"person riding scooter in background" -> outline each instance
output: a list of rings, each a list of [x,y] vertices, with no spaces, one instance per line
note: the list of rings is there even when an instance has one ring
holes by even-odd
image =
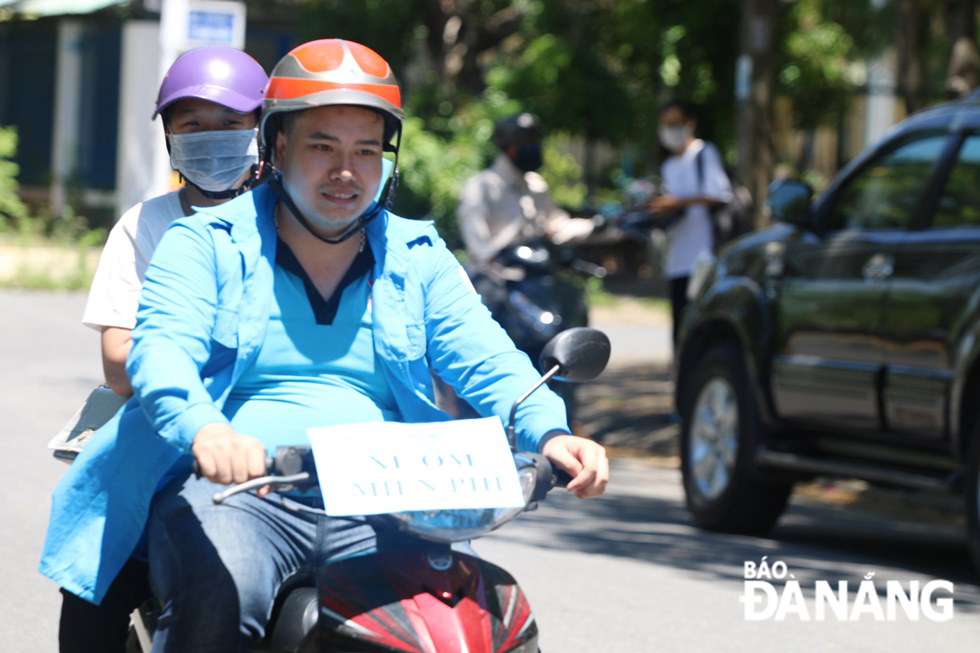
[[[449,419],[435,404],[430,379],[435,372],[485,416],[508,420],[513,401],[539,380],[539,374],[491,318],[431,222],[400,218],[387,211],[400,148],[403,116],[400,89],[388,62],[368,47],[337,38],[298,45],[277,64],[268,83],[260,132],[261,150],[276,169],[270,181],[228,202],[176,221],[161,240],[147,270],[127,368],[136,398],[93,436],[55,490],[40,571],[83,599],[98,603],[128,558],[146,546],[152,586],[162,605],[152,646],[156,652],[244,651],[265,634],[278,588],[313,565],[373,550],[375,531],[364,520],[326,517],[288,508],[277,492],[240,493],[219,507],[211,499],[223,486],[265,476],[267,455],[282,445],[304,445],[308,428],[379,421],[426,422]],[[600,444],[570,434],[560,400],[542,387],[516,410],[515,440],[520,450],[540,453],[573,478],[566,489],[582,498],[601,495],[608,480],[608,461]],[[384,151],[394,156],[394,173],[384,181]],[[317,497],[299,495],[292,503],[323,504]]]
[[[557,331],[588,324],[588,311],[580,275],[604,276],[605,271],[601,267],[574,258],[574,252],[562,248],[591,236],[602,223],[595,218],[573,218],[551,200],[545,179],[536,172],[542,165],[542,128],[539,118],[529,113],[520,113],[503,119],[495,124],[492,139],[499,153],[491,165],[467,180],[461,190],[457,218],[468,257],[467,271],[475,288],[496,319],[519,347],[536,363],[542,347]],[[551,386],[566,402],[570,421],[574,419],[574,389],[570,384],[556,383]],[[446,403],[459,413],[467,411],[447,392]]]
[[[462,187],[457,214],[462,239],[471,264],[486,264],[503,248],[515,242],[543,236],[556,245],[562,245],[589,236],[597,224],[591,219],[571,217],[568,213],[555,205],[549,194],[547,182],[536,172],[542,165],[542,130],[540,120],[530,113],[520,113],[496,122],[492,138],[498,153],[492,165],[467,180]]]
[[[131,331],[135,326],[139,298],[149,261],[164,232],[175,219],[195,213],[193,207],[215,206],[251,188],[256,180],[258,157],[256,130],[268,78],[260,64],[247,54],[231,47],[216,46],[193,49],[179,56],[170,67],[159,89],[153,119],[160,115],[172,165],[186,183],[179,189],[137,204],[124,213],[112,228],[99,262],[82,319],[84,324],[101,332],[101,348],[106,385],[94,392],[81,412],[87,423],[70,425],[64,431],[95,430],[108,420],[133,392],[124,366],[132,344]],[[64,589],[59,636],[61,653],[124,652],[130,613],[151,596],[144,561],[129,559],[98,606]],[[81,443],[70,442],[61,450],[65,459],[76,455]]]

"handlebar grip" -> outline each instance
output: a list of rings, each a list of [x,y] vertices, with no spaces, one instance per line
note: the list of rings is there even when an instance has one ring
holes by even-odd
[[[192,471],[193,475],[197,478],[201,478],[202,474],[198,460],[195,457],[192,463]],[[274,461],[272,457],[267,456],[265,460],[265,467],[267,472],[273,469]]]
[[[572,481],[572,477],[566,472],[557,468],[553,468],[554,480],[554,485],[560,487],[565,487]]]

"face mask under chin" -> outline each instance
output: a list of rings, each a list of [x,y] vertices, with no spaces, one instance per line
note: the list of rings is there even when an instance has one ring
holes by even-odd
[[[281,187],[296,208],[302,215],[300,222],[305,222],[307,228],[314,230],[320,236],[328,238],[336,238],[348,230],[364,213],[374,205],[373,203],[363,211],[354,216],[340,219],[333,219],[322,216],[312,206],[308,206],[303,200],[303,195],[300,190],[292,187],[284,178],[280,178]]]
[[[214,192],[226,191],[237,187],[241,179],[258,161],[258,151],[256,138],[257,128],[246,130],[221,130],[168,135],[171,157],[171,166],[192,183],[205,191]]]

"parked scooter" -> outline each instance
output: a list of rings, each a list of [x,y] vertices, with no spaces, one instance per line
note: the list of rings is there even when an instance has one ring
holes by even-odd
[[[528,602],[515,579],[502,568],[451,546],[456,543],[482,537],[528,510],[533,510],[553,486],[566,484],[570,480],[564,473],[556,471],[544,456],[516,451],[515,420],[519,404],[551,379],[576,382],[592,380],[604,369],[610,354],[610,341],[600,330],[575,327],[558,334],[543,347],[540,360],[544,375],[512,405],[507,432],[525,500],[524,508],[417,511],[364,517],[377,533],[377,552],[334,562],[316,570],[306,583],[283,588],[276,600],[268,636],[253,649],[257,652],[316,653],[388,652],[423,653],[538,653],[538,628]],[[235,485],[213,496],[218,505],[235,494],[269,485],[281,491],[314,489],[318,483],[310,447],[280,447],[271,468],[272,475]]]

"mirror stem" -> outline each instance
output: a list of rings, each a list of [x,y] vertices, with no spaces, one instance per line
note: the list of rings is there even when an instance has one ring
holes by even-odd
[[[519,405],[541,386],[546,383],[561,370],[561,366],[556,364],[549,370],[528,390],[515,401],[511,408],[508,425],[506,430],[508,441],[513,452],[517,450],[515,421],[516,423],[516,411]]]

